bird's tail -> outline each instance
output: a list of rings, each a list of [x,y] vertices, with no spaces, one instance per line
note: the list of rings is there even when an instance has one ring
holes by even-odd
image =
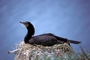
[[[68,40],[70,43],[77,44],[81,43],[82,42],[72,40]]]

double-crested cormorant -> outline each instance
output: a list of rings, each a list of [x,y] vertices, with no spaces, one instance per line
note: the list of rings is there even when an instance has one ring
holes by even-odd
[[[77,44],[82,43],[78,41],[68,40],[68,39],[57,36],[51,33],[47,33],[35,36],[33,36],[35,32],[34,26],[29,22],[27,21],[25,22],[19,22],[23,24],[24,24],[28,31],[24,39],[24,42],[29,44],[33,44],[32,45],[34,44],[37,45],[50,46],[55,45],[53,44],[57,44],[70,43],[68,44],[72,43]]]

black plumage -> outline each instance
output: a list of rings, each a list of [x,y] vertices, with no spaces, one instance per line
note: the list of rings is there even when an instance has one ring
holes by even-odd
[[[29,22],[28,21],[26,22],[19,22],[23,24],[24,24],[28,31],[24,39],[24,42],[30,44],[32,44],[33,46],[33,44],[47,46],[51,46],[55,44],[60,44],[67,43],[70,44],[71,43],[78,44],[82,42],[72,40],[68,40],[68,39],[57,36],[51,33],[47,33],[35,36],[33,36],[35,32],[34,26]]]

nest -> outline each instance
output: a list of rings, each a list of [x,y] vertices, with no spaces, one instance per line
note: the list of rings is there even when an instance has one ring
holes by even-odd
[[[67,43],[61,44],[56,45],[48,47],[49,46],[44,46],[38,45],[34,46],[29,44],[24,44],[26,43],[22,42],[18,45],[17,46],[16,50],[10,51],[8,51],[9,54],[14,53],[15,53],[15,57],[14,60],[52,60],[61,59],[59,58],[65,59],[73,55],[74,53],[74,52],[71,46],[70,47]]]

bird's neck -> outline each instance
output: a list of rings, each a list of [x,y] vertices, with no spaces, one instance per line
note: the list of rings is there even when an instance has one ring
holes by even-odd
[[[24,42],[26,43],[30,42],[29,41],[32,37],[34,33],[34,29],[30,29],[32,28],[30,27],[27,28],[27,33],[24,39]]]
[[[32,35],[28,33],[27,33],[24,39],[24,42],[26,43],[30,42],[29,41],[32,37]]]

